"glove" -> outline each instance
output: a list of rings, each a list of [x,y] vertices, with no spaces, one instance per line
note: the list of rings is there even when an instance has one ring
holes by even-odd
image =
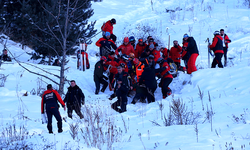
[[[47,123],[47,119],[45,113],[42,113],[41,116],[42,124],[43,124]]]
[[[123,49],[118,49],[118,53],[119,52]]]

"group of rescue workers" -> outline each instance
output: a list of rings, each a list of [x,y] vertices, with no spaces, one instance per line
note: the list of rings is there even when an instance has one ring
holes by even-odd
[[[187,74],[197,71],[195,63],[199,53],[195,40],[186,33],[183,37],[182,46],[180,46],[177,40],[173,40],[173,46],[169,49],[159,46],[154,40],[152,36],[148,36],[146,41],[139,37],[137,45],[134,36],[124,38],[123,44],[117,47],[115,42],[117,38],[113,32],[113,25],[117,23],[115,19],[111,19],[102,25],[103,37],[96,42],[96,46],[100,47],[100,60],[95,64],[94,73],[94,80],[96,88],[95,94],[99,94],[100,91],[104,93],[107,87],[114,92],[109,99],[110,101],[117,96],[117,101],[110,106],[117,112],[122,113],[126,111],[127,99],[128,95],[133,95],[133,99],[131,103],[134,104],[139,101],[145,103],[146,103],[146,98],[148,103],[155,102],[155,98],[154,93],[157,88],[157,80],[160,80],[159,85],[161,88],[163,100],[170,95],[171,95],[172,91],[169,86],[173,80],[173,78],[177,76],[177,71],[187,72]],[[68,115],[72,119],[72,111],[74,110],[80,118],[83,118],[80,108],[84,103],[84,95],[79,87],[76,85],[73,79],[63,102],[58,93],[49,84],[42,98],[42,113],[44,113],[44,104],[46,104],[46,111],[48,118],[48,126],[49,133],[52,133],[52,114],[55,115],[58,122],[58,132],[62,132],[62,121],[58,109],[57,100],[59,101],[66,111],[65,103],[67,103]],[[221,60],[224,53],[225,60],[224,65],[226,65],[227,57],[226,57],[228,45],[231,41],[221,28],[220,32],[215,30],[212,44],[207,47],[213,51],[215,56],[212,63],[212,68],[219,67],[223,68]],[[185,67],[181,65],[181,60],[184,60]],[[89,63],[87,59],[87,64],[89,67]],[[82,54],[86,53],[84,50]]]

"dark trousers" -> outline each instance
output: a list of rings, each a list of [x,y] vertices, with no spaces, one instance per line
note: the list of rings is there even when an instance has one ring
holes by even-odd
[[[223,68],[222,62],[221,61],[223,54],[224,53],[215,53],[215,58],[213,60],[211,68],[215,68],[218,63],[218,67],[220,68]]]
[[[224,55],[224,65],[226,65],[227,59],[227,54],[228,48],[227,47],[223,47]]]
[[[171,83],[173,79],[171,78],[165,78],[164,80],[163,78],[162,87],[162,95],[166,97],[167,97],[168,87],[170,83]]]
[[[133,99],[131,103],[134,104],[139,100],[142,102],[144,102],[146,98],[146,95],[142,93],[136,93],[136,94]]]
[[[97,81],[95,81],[96,89],[96,91],[97,89],[99,93],[100,88],[100,84],[103,84],[103,86],[101,90],[103,92],[104,92],[108,85],[108,84],[107,80],[106,82],[103,78]]]
[[[154,93],[156,89],[156,88],[153,89],[147,88],[147,94],[146,95],[148,103],[155,102],[155,98]]]
[[[115,43],[117,39],[117,37],[113,34],[111,34],[110,37]]]
[[[113,83],[112,82],[115,76],[115,74],[111,73],[109,75],[109,83]]]
[[[74,109],[76,113],[80,118],[81,120],[83,117],[83,115],[81,111],[81,105],[78,103],[74,103],[76,104],[67,104],[67,109],[68,107],[67,114],[68,112],[68,117],[72,119],[72,115]]]
[[[118,100],[111,105],[112,108],[116,111],[120,113],[122,113],[126,111],[127,99],[127,93],[129,92],[125,92],[118,89],[116,92],[116,93]],[[120,108],[117,107],[120,106]]]
[[[46,106],[46,111],[47,117],[48,119],[47,128],[51,134],[52,132],[52,117],[54,114],[55,119],[56,117],[57,122],[58,130],[62,130],[62,119],[59,112],[58,107],[59,106]]]

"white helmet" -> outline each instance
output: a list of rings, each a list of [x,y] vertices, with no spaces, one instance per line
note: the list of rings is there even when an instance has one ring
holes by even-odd
[[[221,33],[219,31],[215,31],[214,34],[215,35],[219,35]]]

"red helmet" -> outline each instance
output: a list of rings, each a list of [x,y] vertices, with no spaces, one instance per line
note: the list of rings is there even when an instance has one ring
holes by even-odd
[[[104,56],[103,55],[100,59],[100,60],[105,61],[107,61],[107,58]]]
[[[134,64],[137,65],[140,63],[139,59],[138,58],[134,58],[133,61]]]
[[[124,43],[127,42],[129,42],[129,38],[127,37],[124,38]]]

